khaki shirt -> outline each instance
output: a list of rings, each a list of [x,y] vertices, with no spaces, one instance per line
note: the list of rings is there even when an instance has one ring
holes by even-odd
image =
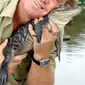
[[[18,2],[20,0],[0,0],[0,42],[1,44],[1,39],[4,40],[2,39],[8,38],[11,34],[13,30],[12,19],[13,16]]]

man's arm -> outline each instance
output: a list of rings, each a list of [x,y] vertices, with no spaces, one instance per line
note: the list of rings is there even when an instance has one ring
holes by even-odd
[[[51,70],[50,65],[50,61],[49,63],[46,67],[42,67],[37,65],[33,62],[32,63],[30,70],[28,74],[27,81],[27,85],[53,85],[54,83],[54,76]]]
[[[37,43],[36,41],[36,37],[34,35],[36,35],[32,29],[32,26],[29,26],[29,31],[31,35],[33,35],[34,43],[33,47],[34,51],[34,58],[39,61],[42,59],[44,59],[50,57],[51,51],[52,46],[55,40],[56,40],[56,36],[57,30],[55,29],[56,25],[55,27],[51,22],[52,30],[52,32],[48,32],[48,29],[47,31],[46,27],[42,29],[42,34],[41,43]],[[41,66],[37,65],[33,60],[31,66],[29,73],[28,74],[27,81],[27,85],[53,85],[54,83],[54,76],[51,69],[50,64],[51,66],[50,62],[46,65],[48,66]]]
[[[54,85],[54,72],[55,72],[55,68],[56,68],[56,62],[55,62],[55,58],[56,58],[56,50],[58,49],[56,48],[55,44],[52,46],[51,55],[50,55],[50,61],[49,64],[46,67],[41,67],[35,64],[34,62],[32,62],[31,67],[28,75],[28,80],[27,80],[28,81],[28,84],[27,85],[30,85],[31,83],[32,85],[38,85],[39,84],[39,85]],[[34,82],[34,83],[33,82]],[[32,83],[33,83],[33,84]]]
[[[54,85],[54,74],[56,66],[55,57],[56,59],[56,51],[57,49],[54,43],[51,50],[50,60],[49,64],[45,67],[41,67],[37,65],[33,62],[32,62],[30,70],[28,76],[28,80],[27,78],[28,84],[26,85],[31,85],[31,84],[34,85]],[[32,84],[32,83],[33,83],[34,84]]]

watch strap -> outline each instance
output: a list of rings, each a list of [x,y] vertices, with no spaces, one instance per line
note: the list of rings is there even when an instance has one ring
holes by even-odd
[[[34,59],[34,50],[32,49],[29,53],[30,59],[36,63],[38,65],[40,65],[40,62],[39,61]]]

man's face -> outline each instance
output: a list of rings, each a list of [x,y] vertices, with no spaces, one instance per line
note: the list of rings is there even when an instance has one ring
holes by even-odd
[[[66,2],[66,0],[25,0],[25,6],[24,4],[26,12],[28,15],[28,16],[32,17],[30,18],[32,19],[36,18],[41,17],[47,14],[53,9],[60,6],[62,4]]]

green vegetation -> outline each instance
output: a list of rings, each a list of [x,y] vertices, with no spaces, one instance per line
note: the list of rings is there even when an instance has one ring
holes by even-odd
[[[85,0],[79,0],[80,3],[77,5],[81,6],[85,6]]]

